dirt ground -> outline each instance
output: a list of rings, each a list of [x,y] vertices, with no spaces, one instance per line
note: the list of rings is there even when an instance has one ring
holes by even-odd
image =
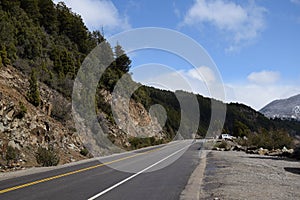
[[[243,199],[256,200],[267,200],[271,199],[280,200],[291,199],[300,200],[300,162],[296,161],[273,157],[246,154],[243,152],[232,152],[212,151],[207,154],[206,161],[206,166],[202,182],[200,199],[227,200],[239,200]]]

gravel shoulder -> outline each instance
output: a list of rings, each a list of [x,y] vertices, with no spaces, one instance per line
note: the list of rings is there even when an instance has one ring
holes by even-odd
[[[218,151],[212,151],[207,154],[206,161],[207,161],[200,193],[201,195],[200,199],[220,199],[224,200],[245,199],[253,200],[262,199],[273,199],[277,200],[288,199],[300,199],[300,161],[286,160],[275,157],[245,154],[244,152],[234,152],[230,151],[226,152]]]

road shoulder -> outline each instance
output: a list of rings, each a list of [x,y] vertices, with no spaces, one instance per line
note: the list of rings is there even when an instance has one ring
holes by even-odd
[[[185,187],[180,196],[180,200],[195,200],[200,199],[200,198],[202,194],[201,186],[203,181],[205,169],[206,167],[206,157],[209,151],[207,150],[200,150],[199,153],[199,157],[200,159],[199,164],[195,169],[191,175],[186,186]]]
[[[246,154],[242,152],[234,152],[230,151],[226,152],[216,151],[211,151],[207,156],[206,160],[207,160],[202,187],[201,188],[202,193],[200,199],[247,199],[251,200],[264,199],[300,199],[300,176],[299,172],[300,168],[300,161],[286,160],[280,158],[274,157],[255,155]]]

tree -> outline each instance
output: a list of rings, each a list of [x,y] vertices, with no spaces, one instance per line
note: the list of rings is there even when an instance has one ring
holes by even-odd
[[[78,49],[81,53],[87,53],[88,47],[86,43],[86,42],[88,38],[88,30],[86,26],[84,24],[82,19],[80,15],[73,13],[70,8],[67,7],[64,2],[59,2],[57,5],[58,16],[57,18],[59,22],[59,31],[61,34],[65,34],[69,39],[77,45]]]
[[[97,31],[93,31],[91,34],[91,38],[95,41],[96,45],[100,45],[99,44],[104,41],[104,37],[103,36],[100,32],[101,31],[95,30]]]
[[[7,12],[4,12],[0,10],[0,33],[1,49],[2,51],[4,47],[5,48],[7,52],[7,57],[11,59],[15,57],[16,50],[15,43],[15,34],[16,30],[13,23],[14,23],[13,21]]]
[[[40,13],[42,14],[40,18],[40,25],[44,27],[47,32],[50,33],[50,34],[58,31],[58,26],[57,15],[54,4],[52,1],[53,0],[39,0],[38,6],[39,8]]]
[[[20,5],[21,7],[28,15],[32,20],[33,22],[38,23],[41,16],[40,11],[39,13],[38,0],[22,0]]]
[[[0,2],[0,6],[1,6],[3,10],[8,11],[13,11],[19,7],[20,5],[20,0],[1,0]]]
[[[248,126],[241,122],[242,121],[234,120],[233,132],[232,135],[235,136],[239,137],[248,136],[251,132]]]
[[[31,73],[31,75],[29,81],[30,85],[29,86],[29,90],[27,94],[28,101],[34,105],[35,106],[39,106],[40,104],[40,96],[38,84],[37,80],[36,71],[33,69]]]
[[[114,50],[115,60],[114,64],[113,64],[115,68],[122,71],[124,73],[130,72],[129,71],[131,63],[131,61],[127,55],[126,54],[122,47],[117,43]]]
[[[1,60],[0,58],[1,62],[0,65],[3,64],[5,66],[12,64],[11,63],[10,59],[8,59],[7,54],[7,52],[5,47],[2,47],[1,51],[0,52],[0,56]]]

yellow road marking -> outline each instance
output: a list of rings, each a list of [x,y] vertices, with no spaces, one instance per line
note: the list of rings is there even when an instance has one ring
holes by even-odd
[[[58,175],[46,178],[31,182],[19,185],[12,187],[6,189],[0,190],[0,194],[23,188],[34,185],[52,180],[64,177],[75,174],[93,169],[106,165],[110,164],[124,160],[135,157],[139,155],[141,155],[156,151],[160,149],[162,147],[155,149],[154,149],[144,152],[136,154],[122,158],[108,162],[103,163],[96,165],[88,167],[73,171]]]

